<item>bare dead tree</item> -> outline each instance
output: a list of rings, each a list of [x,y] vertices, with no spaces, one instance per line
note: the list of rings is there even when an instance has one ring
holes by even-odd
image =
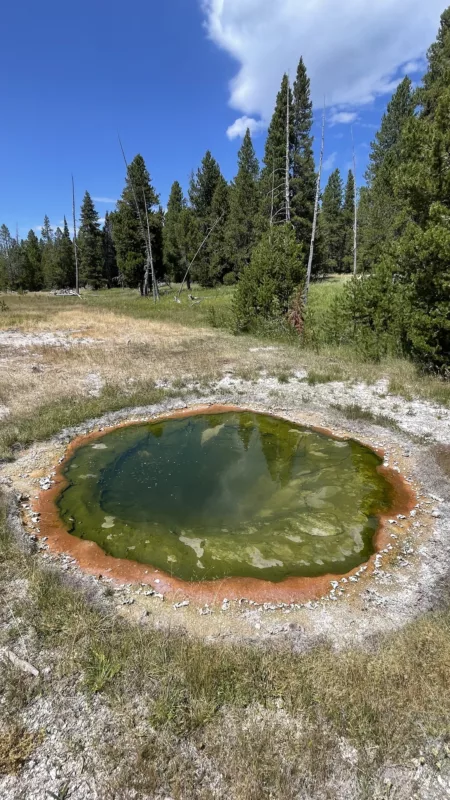
[[[325,114],[326,108],[324,99],[324,102],[322,120],[322,127],[321,146],[319,166],[316,189],[316,193],[313,220],[312,232],[306,279],[304,293],[304,305],[306,308],[308,297],[309,287],[310,283],[316,233],[319,204],[321,181],[321,177],[324,151],[325,131]]]
[[[187,268],[185,275],[184,275],[182,283],[177,296],[175,300],[179,299],[188,275],[190,270],[196,259],[199,254],[209,238],[213,231],[226,214],[225,210],[216,220],[204,238]]]
[[[285,219],[286,223],[290,223],[290,101],[290,86],[288,81],[287,93],[286,116],[286,144],[285,167],[285,202],[286,206],[285,211]]]
[[[154,301],[159,300],[159,292],[155,273],[152,249],[150,227],[149,216],[145,198],[145,193],[143,188],[143,197],[147,224],[148,246],[148,255],[144,277],[144,294],[148,294],[148,279],[149,265],[150,267],[152,282],[152,290]]]
[[[354,261],[353,272],[355,276],[357,273],[357,238],[358,216],[357,194],[356,175],[356,162],[354,141],[353,130],[353,126],[351,127],[352,145],[353,175],[354,177],[354,214],[353,237],[353,255]]]
[[[73,174],[72,177],[72,200],[73,222],[73,240],[75,263],[75,290],[78,295],[79,293],[79,279],[78,256],[77,234],[76,223],[75,196],[74,181]]]
[[[144,193],[144,206],[146,210],[148,233],[146,231],[140,210],[135,188],[120,136],[118,136],[120,146],[130,183],[141,232],[146,248],[146,262],[144,272],[143,293],[146,297],[148,294],[148,273],[150,268],[152,276],[152,281],[153,285],[152,289],[155,302],[159,299],[159,295],[157,287],[155,292],[154,270],[153,265],[152,251],[149,231],[148,216],[148,212]]]

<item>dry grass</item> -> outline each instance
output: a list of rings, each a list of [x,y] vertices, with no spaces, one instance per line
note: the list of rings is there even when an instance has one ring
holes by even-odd
[[[447,689],[450,670],[450,612],[431,613],[397,633],[380,639],[369,652],[353,648],[338,654],[324,644],[299,656],[286,648],[275,651],[238,646],[206,645],[177,632],[163,632],[149,625],[144,628],[128,626],[106,608],[100,608],[53,571],[42,569],[32,556],[25,557],[11,543],[4,525],[0,543],[0,561],[10,579],[29,581],[29,600],[15,602],[13,611],[21,621],[18,638],[30,627],[35,637],[33,659],[52,657],[52,680],[41,687],[51,698],[61,680],[67,685],[83,685],[86,692],[100,694],[117,716],[117,746],[103,754],[112,771],[106,796],[120,798],[126,790],[135,789],[138,797],[162,791],[179,800],[186,797],[252,800],[306,796],[333,798],[337,780],[350,780],[340,743],[355,748],[359,766],[352,776],[348,796],[373,798],[380,767],[389,763],[407,765],[422,752],[431,767],[447,758],[446,742],[450,739],[450,696]],[[36,742],[24,733],[13,752],[17,769]],[[8,676],[2,676],[2,697],[7,697]],[[217,781],[221,792],[214,794],[211,787]]]
[[[0,589],[7,600],[0,609],[1,641],[12,647],[24,636],[30,637],[32,660],[53,660],[52,678],[39,686],[52,700],[61,680],[95,694],[112,707],[117,719],[117,748],[103,753],[110,775],[104,797],[119,798],[134,787],[138,797],[160,793],[176,798],[266,800],[311,797],[334,798],[336,782],[348,780],[348,797],[373,799],[380,767],[388,763],[407,764],[422,751],[431,767],[446,759],[446,743],[450,738],[450,695],[447,688],[450,669],[450,612],[428,614],[402,631],[374,643],[370,653],[356,648],[337,654],[324,645],[299,656],[286,649],[277,652],[234,646],[206,645],[177,632],[164,633],[151,625],[133,628],[119,621],[107,603],[101,609],[54,572],[43,569],[35,557],[27,556],[10,539],[4,520],[0,522]],[[182,309],[183,326],[174,321],[176,305],[155,312],[153,306],[127,295],[120,308],[115,294],[101,293],[83,302],[69,298],[36,297],[8,298],[9,311],[0,313],[0,325],[30,332],[63,331],[69,336],[92,338],[95,342],[66,349],[40,346],[0,353],[1,401],[11,408],[11,416],[0,425],[0,453],[11,457],[15,446],[50,436],[61,428],[124,406],[157,402],[165,395],[154,383],[165,379],[179,391],[193,378],[206,384],[228,369],[252,379],[264,369],[285,383],[296,369],[307,368],[312,384],[337,379],[374,381],[385,375],[390,381],[390,392],[448,402],[448,386],[434,378],[420,376],[409,362],[387,361],[379,365],[361,364],[349,350],[318,353],[278,341],[275,350],[266,350],[267,341],[232,336],[223,330],[206,327],[207,317],[200,306]],[[17,736],[17,768],[32,742],[17,725],[34,692],[32,681],[10,670],[0,671],[0,700],[8,737]],[[350,773],[339,747],[343,740],[357,751],[358,767]],[[89,396],[89,374],[99,375],[104,385],[98,397]],[[2,739],[0,753],[15,752],[11,739]],[[370,418],[358,406],[345,410],[356,418]],[[19,585],[28,586],[25,600],[16,590]],[[448,470],[448,452],[442,453],[442,466]],[[211,302],[220,312],[220,298],[214,296]],[[386,420],[371,417],[370,421],[386,425]]]
[[[26,730],[20,727],[16,727],[5,732],[0,732],[0,774],[17,774],[20,770],[22,766],[30,757],[42,738],[41,735]]]

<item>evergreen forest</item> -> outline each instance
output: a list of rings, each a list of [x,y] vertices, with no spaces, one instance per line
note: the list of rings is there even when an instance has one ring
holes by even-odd
[[[386,355],[410,357],[424,368],[447,376],[450,342],[450,7],[442,15],[436,41],[429,47],[427,68],[420,86],[415,87],[407,76],[398,84],[371,145],[364,186],[357,187],[352,169],[346,176],[334,169],[318,195],[317,221],[310,275],[314,281],[333,274],[349,274],[344,289],[320,316],[309,306],[305,285],[312,235],[319,167],[313,152],[313,109],[307,68],[301,57],[293,83],[284,74],[269,127],[262,164],[257,159],[249,129],[242,140],[234,179],[228,183],[212,153],[208,151],[191,177],[186,197],[179,181],[174,181],[164,210],[144,159],[138,153],[128,166],[125,184],[115,210],[107,214],[102,225],[89,191],[84,192],[75,247],[68,221],[55,229],[46,215],[38,237],[33,229],[22,241],[3,224],[0,229],[0,291],[48,291],[75,287],[75,252],[81,288],[134,287],[147,294],[144,276],[150,241],[155,280],[180,283],[185,276],[205,287],[237,284],[233,296],[233,331],[268,330],[273,332],[294,326],[296,334],[315,344],[351,344],[366,359],[378,360]],[[356,274],[354,236],[356,210]]]

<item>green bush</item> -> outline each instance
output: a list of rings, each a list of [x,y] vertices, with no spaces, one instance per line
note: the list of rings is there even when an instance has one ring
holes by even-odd
[[[263,237],[255,249],[250,262],[241,275],[234,299],[233,308],[236,328],[239,332],[258,327],[258,323],[283,318],[288,311],[291,297],[296,287],[304,280],[305,272],[302,246],[297,243],[294,230],[289,226],[272,227]]]
[[[228,272],[224,274],[223,279],[223,284],[226,286],[232,286],[236,284],[237,280],[237,278],[236,273],[232,272]]]

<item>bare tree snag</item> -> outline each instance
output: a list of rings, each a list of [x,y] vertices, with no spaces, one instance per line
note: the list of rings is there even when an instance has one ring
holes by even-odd
[[[324,151],[325,131],[325,114],[326,108],[324,99],[324,102],[322,120],[322,127],[321,146],[319,166],[317,181],[315,202],[311,240],[304,294],[304,305],[306,308],[308,297],[309,288],[311,277],[312,266],[314,251],[314,247],[316,234],[319,203],[320,196],[321,178]]]
[[[290,101],[290,86],[288,80],[287,93],[286,116],[286,139],[285,172],[285,204],[286,202],[285,217],[286,223],[290,223]]]
[[[354,187],[354,215],[353,238],[353,255],[354,261],[353,272],[355,276],[357,273],[357,237],[358,215],[357,199],[356,176],[356,162],[354,142],[353,131],[353,125],[351,129],[352,141],[352,151],[353,165]]]

